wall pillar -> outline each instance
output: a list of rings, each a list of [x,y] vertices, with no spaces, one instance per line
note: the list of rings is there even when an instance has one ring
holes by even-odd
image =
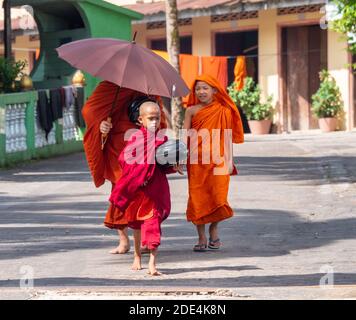
[[[212,56],[212,42],[211,27],[210,16],[203,16],[201,17],[194,17],[192,20],[192,54],[198,56]]]
[[[262,100],[265,101],[268,95],[274,96],[272,102],[277,111],[274,117],[274,123],[276,123],[278,131],[282,131],[283,117],[282,110],[279,110],[282,104],[279,100],[279,87],[278,64],[278,43],[277,20],[277,13],[276,9],[271,10],[263,10],[259,11],[258,49],[259,55],[258,59],[259,69],[259,82],[262,92]]]
[[[147,43],[147,32],[146,23],[134,23],[136,24],[132,24],[132,38],[135,32],[137,32],[136,40],[136,44],[137,43],[145,47],[149,47],[149,43]]]
[[[328,69],[330,73],[334,78],[340,90],[344,106],[344,112],[339,122],[339,129],[344,130],[351,130],[352,128],[350,98],[351,94],[350,90],[351,88],[350,79],[349,58],[349,54],[347,50],[347,42],[342,39],[342,35],[329,29],[327,31],[328,40],[327,43],[328,65]]]

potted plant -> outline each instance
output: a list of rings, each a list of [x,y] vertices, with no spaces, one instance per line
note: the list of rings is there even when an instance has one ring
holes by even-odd
[[[27,62],[22,60],[16,61],[9,59],[5,59],[4,57],[0,57],[0,92],[3,93],[14,92],[19,91],[21,87],[20,80],[15,80],[20,78],[24,75],[23,71],[27,64]]]
[[[240,106],[247,118],[251,133],[256,134],[269,134],[271,125],[273,113],[272,96],[268,96],[267,101],[264,103],[261,102],[261,90],[259,86],[255,84],[255,83],[251,77],[247,77],[245,80],[244,86],[242,90],[237,90],[234,83],[229,86],[228,89],[229,94],[235,104]]]
[[[343,107],[340,90],[336,83],[335,79],[331,76],[327,70],[322,70],[319,74],[320,82],[321,80],[320,86],[316,93],[312,97],[312,111],[314,115],[318,118],[319,122],[319,126],[322,132],[328,132],[335,131],[337,127],[337,117],[340,113]]]

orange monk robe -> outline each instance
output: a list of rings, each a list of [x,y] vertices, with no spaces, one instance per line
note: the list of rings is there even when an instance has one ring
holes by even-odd
[[[235,77],[234,81],[236,89],[236,90],[240,90],[243,88],[244,84],[244,80],[247,76],[246,60],[245,56],[238,56],[236,59],[236,63],[234,69],[234,73]]]
[[[181,76],[190,88],[192,86],[195,80],[199,73],[199,58],[200,57],[191,55],[185,54],[180,54],[179,56],[180,68],[180,72]],[[188,95],[182,99],[183,103],[185,104],[189,101],[188,100],[189,95]]]
[[[126,143],[124,137],[127,130],[139,128],[129,120],[128,113],[128,105],[137,97],[144,94],[127,88],[121,88],[119,94],[112,116],[111,114],[113,127],[109,133],[107,141],[103,150],[101,150],[101,142],[100,123],[109,116],[118,86],[108,81],[102,81],[96,88],[83,107],[82,114],[87,126],[83,144],[88,164],[95,186],[99,187],[104,184],[105,180],[109,180],[114,185],[121,176],[121,169],[118,162],[118,158]],[[119,225],[127,224],[127,222],[122,220],[122,214],[114,207],[110,205],[107,212],[105,220],[105,226],[112,228],[118,228]],[[166,118],[163,110],[162,103],[160,103],[161,111],[161,128],[166,128]]]
[[[197,225],[221,221],[233,216],[233,212],[227,201],[228,191],[230,178],[229,174],[221,175],[214,175],[214,168],[221,167],[221,165],[216,165],[212,161],[208,164],[202,164],[202,151],[203,145],[200,138],[198,145],[198,156],[199,160],[198,164],[192,164],[189,158],[187,166],[189,186],[189,197],[187,209],[187,220],[192,222]],[[196,130],[205,129],[209,130],[211,138],[212,129],[220,129],[222,133],[220,137],[220,155],[224,155],[224,138],[223,129],[232,129],[232,143],[243,143],[244,137],[242,122],[238,110],[231,99],[220,85],[217,80],[207,75],[198,76],[196,81],[203,81],[217,89],[213,102],[199,110],[192,119],[192,124],[191,128]],[[188,102],[188,107],[200,103],[194,92],[194,84]],[[192,147],[189,143],[190,151],[193,152]]]
[[[220,84],[221,88],[227,89],[228,79],[227,57],[215,56],[208,57],[210,56],[206,57],[202,57],[202,72],[203,74],[212,76],[212,77],[217,79]]]

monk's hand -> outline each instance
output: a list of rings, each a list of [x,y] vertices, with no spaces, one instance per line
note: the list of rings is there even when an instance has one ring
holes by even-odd
[[[234,171],[234,167],[235,169],[234,163],[230,163],[229,168],[229,172],[230,176]]]
[[[180,164],[175,164],[173,167],[173,169],[181,175],[184,175],[183,170],[183,166]]]
[[[106,121],[102,121],[100,124],[100,132],[103,134],[108,134],[112,127],[112,124],[110,122]]]

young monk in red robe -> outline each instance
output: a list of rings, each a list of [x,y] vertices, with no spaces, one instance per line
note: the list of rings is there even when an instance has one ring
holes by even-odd
[[[189,191],[189,197],[187,209],[187,220],[196,225],[199,239],[193,250],[198,251],[204,251],[208,248],[213,249],[219,249],[221,244],[218,234],[218,222],[233,216],[233,212],[227,201],[230,175],[238,174],[232,159],[232,143],[242,143],[245,139],[241,119],[237,108],[229,96],[216,79],[208,75],[200,75],[194,83],[188,101],[184,124],[184,129],[192,129],[198,132],[208,132],[206,139],[197,139],[197,148],[192,147],[192,138],[189,146],[190,154],[187,164]],[[213,160],[213,154],[219,153],[222,158],[220,164]],[[219,130],[218,145],[214,139],[214,129]],[[205,225],[209,223],[209,243],[205,234]],[[228,141],[225,132],[230,132],[232,141]],[[208,151],[209,161],[203,161],[204,155]],[[198,160],[193,163],[192,158],[195,152]]]
[[[161,241],[161,223],[168,217],[171,207],[169,186],[166,174],[180,171],[180,167],[167,168],[157,165],[155,159],[155,149],[166,141],[167,137],[157,133],[160,121],[160,108],[154,101],[141,103],[138,121],[142,125],[139,131],[133,134],[119,157],[119,163],[122,170],[122,176],[117,182],[109,200],[120,210],[121,214],[127,221],[128,226],[134,230],[134,241],[135,245],[134,258],[132,270],[141,270],[141,255],[140,246],[146,247],[150,250],[149,269],[149,274],[154,276],[162,274],[156,270],[156,259],[158,247]]]
[[[112,113],[112,119],[111,123],[105,121],[111,112],[118,86],[108,81],[102,81],[96,88],[85,104],[82,113],[87,127],[83,142],[88,164],[95,186],[99,187],[104,184],[106,180],[110,181],[114,187],[116,182],[121,176],[121,168],[116,160],[125,146],[124,134],[129,129],[138,128],[135,124],[130,121],[128,115],[128,106],[135,98],[143,94],[127,88],[121,88],[119,94],[117,101]],[[110,205],[107,211],[104,224],[109,228],[118,230],[120,241],[119,246],[109,253],[125,253],[129,251],[130,246],[126,228],[120,229],[120,227],[123,223],[122,218],[117,208]],[[160,128],[166,128],[167,124],[162,105],[160,103],[161,115],[161,119]],[[108,134],[108,137],[104,149],[101,148],[101,137],[103,133]]]

